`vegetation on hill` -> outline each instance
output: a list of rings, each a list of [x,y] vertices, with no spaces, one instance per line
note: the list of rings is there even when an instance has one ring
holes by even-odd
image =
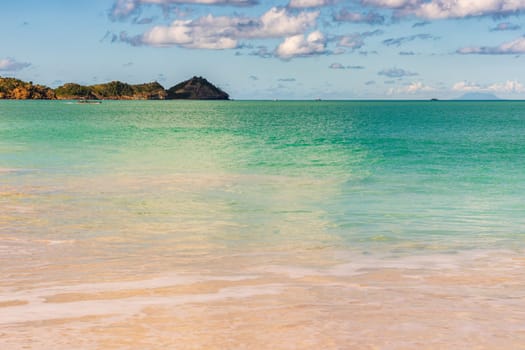
[[[133,90],[135,95],[141,99],[154,100],[163,100],[167,98],[167,93],[163,86],[156,82],[152,82],[150,83],[140,84],[136,85],[132,85]]]
[[[56,89],[55,90],[56,97],[59,99],[67,99],[65,100],[74,99],[98,99],[93,93],[91,88],[89,87],[73,83],[68,83],[61,86]]]
[[[194,77],[186,81],[180,83],[167,90],[169,100],[170,99],[176,99],[219,100],[229,100],[229,95],[209,82],[205,79],[201,77]]]
[[[0,78],[0,99],[49,99],[72,100],[154,100],[177,99],[225,100],[229,99],[229,95],[209,82],[205,79],[201,77],[194,77],[188,80],[178,84],[167,90],[157,82],[148,83],[133,85],[118,81],[114,81],[107,83],[88,86],[81,85],[74,83],[67,83],[53,90],[47,87],[39,85],[35,85],[11,78]]]
[[[161,100],[166,98],[167,94],[164,88],[157,82],[146,83],[144,84],[132,85],[118,81],[113,81],[108,83],[89,86],[84,86],[71,83],[66,84],[60,87],[55,90],[58,99],[90,99],[97,100],[101,99],[110,100]]]
[[[93,92],[98,99],[133,99],[134,94],[133,89],[129,84],[117,81],[112,81],[112,82],[90,86]]]
[[[55,99],[55,94],[53,90],[45,86],[39,85],[35,85],[31,82],[26,82],[13,78],[4,78],[0,77],[0,99]]]

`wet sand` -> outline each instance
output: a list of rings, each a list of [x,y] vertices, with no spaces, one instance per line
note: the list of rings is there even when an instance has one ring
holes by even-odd
[[[59,280],[37,285],[16,282],[3,289],[0,300],[0,340],[6,349],[143,349],[150,348],[193,349],[426,349],[519,349],[525,342],[525,261],[520,253],[508,251],[478,252],[446,259],[442,256],[406,257],[362,257],[339,251],[329,253],[341,261],[352,260],[341,264],[319,264],[315,267],[271,265],[267,258],[260,259],[260,264],[244,264],[246,257],[226,257],[218,270],[225,272],[224,266],[239,264],[238,270],[225,274],[190,274],[187,268],[184,273],[160,275],[149,279],[129,279],[87,284],[59,284]],[[47,273],[44,267],[39,273]]]

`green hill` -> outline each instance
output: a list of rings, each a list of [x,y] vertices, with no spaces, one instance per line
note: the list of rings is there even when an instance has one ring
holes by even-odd
[[[155,100],[163,100],[167,98],[167,93],[163,86],[158,83],[157,81],[149,83],[141,84],[131,86],[134,92],[134,95],[140,99]]]
[[[67,83],[55,89],[55,94],[58,99],[98,99],[93,93],[92,89],[90,87],[77,84],[73,83]]]
[[[12,78],[0,78],[0,99],[49,99],[72,100],[155,100],[178,99],[211,100],[225,100],[229,99],[229,95],[209,82],[205,79],[201,77],[194,77],[188,80],[178,84],[167,90],[156,81],[148,83],[132,85],[118,81],[114,81],[107,83],[87,86],[74,83],[68,83],[59,87],[54,90],[44,86],[36,85]]]
[[[105,100],[162,100],[166,98],[167,94],[164,88],[157,82],[134,85],[132,85],[118,81],[113,81],[108,83],[89,86],[84,86],[77,84],[69,83],[60,87],[55,90],[58,99],[82,99]]]

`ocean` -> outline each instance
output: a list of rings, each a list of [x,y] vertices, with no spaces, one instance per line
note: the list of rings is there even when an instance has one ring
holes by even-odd
[[[5,349],[525,349],[525,102],[327,101],[105,101],[98,106],[61,101],[0,101],[0,341]]]

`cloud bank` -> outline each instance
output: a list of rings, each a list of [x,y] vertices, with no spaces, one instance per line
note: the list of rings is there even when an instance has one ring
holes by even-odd
[[[347,48],[353,51],[362,48],[365,44],[365,39],[369,37],[380,35],[384,33],[383,31],[378,29],[378,30],[359,33],[354,33],[340,36],[336,37],[337,41],[337,46]]]
[[[429,20],[446,19],[455,19],[471,17],[492,16],[496,16],[494,17],[516,14],[525,9],[525,0],[429,0],[362,0],[361,3],[368,6],[394,10],[396,17],[411,16]]]
[[[256,0],[115,0],[108,16],[113,20],[124,20],[138,13],[143,6],[154,5],[161,6],[165,6],[181,4],[214,5],[246,6],[258,4]]]
[[[378,72],[378,75],[387,76],[385,77],[394,78],[401,78],[419,75],[416,73],[412,72],[399,68],[392,68],[388,69],[385,69]]]
[[[417,81],[410,83],[405,86],[397,88],[391,88],[387,91],[387,95],[393,96],[394,95],[412,95],[420,93],[436,91],[437,90],[433,87],[425,84],[420,81]]]
[[[400,20],[413,20],[412,29],[426,26],[436,20],[490,16],[497,17],[520,13],[525,7],[525,0],[296,0],[267,3],[260,0],[113,0],[109,15],[112,20],[130,20],[129,24],[148,24],[161,17],[142,17],[142,10],[149,7],[159,7],[175,16],[174,9],[181,9],[180,5],[195,5],[187,10],[199,14],[191,17],[180,17],[168,24],[155,25],[137,35],[124,32],[109,35],[112,42],[124,42],[136,46],[168,47],[173,46],[192,49],[218,50],[256,48],[247,55],[288,60],[297,57],[307,57],[321,55],[336,55],[346,53],[358,53],[364,56],[373,53],[381,54],[381,50],[363,49],[368,37],[385,34],[381,29],[346,34],[341,28],[353,25],[363,28],[363,24],[379,26],[396,24]],[[521,54],[525,52],[525,36],[496,46],[467,46],[457,49],[456,53],[464,55],[472,54],[487,55]],[[409,34],[405,36],[385,38],[379,42],[388,47],[398,47],[414,41],[437,40],[441,38],[429,33]],[[493,32],[519,30],[522,26],[508,22],[501,22],[488,29]],[[393,78],[410,76],[394,70],[384,70],[379,74]],[[252,40],[279,39],[281,43],[264,44]],[[410,50],[401,50],[398,56],[412,56],[417,53]],[[232,7],[227,10],[210,10],[212,6]],[[249,12],[227,12],[250,6]],[[238,50],[237,55],[244,54]]]
[[[351,11],[343,7],[340,11],[333,15],[333,20],[337,22],[366,23],[372,25],[380,25],[385,23],[385,17],[379,13],[370,11],[365,13]]]
[[[0,71],[10,72],[14,72],[19,71],[28,67],[32,65],[31,64],[27,62],[20,62],[12,58],[3,58],[5,59],[0,59]]]
[[[300,34],[288,37],[276,48],[276,55],[281,58],[286,60],[295,57],[304,57],[323,54],[326,54],[326,39],[320,31],[315,31],[306,36],[302,34]]]
[[[468,54],[493,55],[508,55],[510,54],[515,55],[519,55],[525,53],[525,35],[512,41],[504,43],[498,46],[474,46],[461,48],[456,51],[459,54],[467,55]]]
[[[326,6],[330,5],[334,3],[334,0],[290,0],[288,7],[293,8],[306,8],[319,7]]]
[[[465,81],[458,82],[454,84],[452,88],[454,91],[465,92],[483,92],[506,93],[521,93],[525,92],[525,87],[520,82],[513,80],[508,80],[501,83],[495,83],[486,85]]]
[[[520,25],[507,22],[501,22],[503,23],[499,23],[494,27],[489,30],[493,32],[498,31],[511,31],[520,30],[521,28],[521,26]]]
[[[124,36],[120,39],[133,45],[166,46],[178,46],[187,48],[210,49],[230,49],[239,47],[239,40],[248,39],[287,38],[298,35],[302,35],[310,28],[315,26],[319,11],[302,12],[295,14],[290,13],[287,9],[273,7],[259,18],[218,16],[209,15],[192,20],[177,20],[168,26],[155,26],[143,34],[133,37]]]
[[[436,40],[440,38],[434,36],[430,34],[417,34],[415,35],[407,36],[383,40],[383,44],[387,46],[400,46],[403,44],[416,40]]]
[[[356,65],[352,66],[350,65],[346,66],[340,63],[336,62],[332,63],[329,67],[331,69],[338,69],[343,70],[347,69],[360,70],[366,68],[363,66]]]

